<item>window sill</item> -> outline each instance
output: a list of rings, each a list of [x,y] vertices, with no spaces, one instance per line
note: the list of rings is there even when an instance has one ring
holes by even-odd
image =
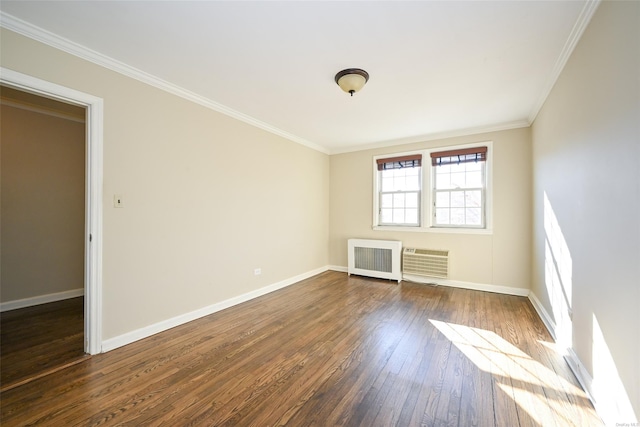
[[[492,235],[494,230],[490,229],[459,228],[430,227],[413,227],[391,226],[374,226],[371,228],[375,231],[411,232],[422,233],[456,234]]]

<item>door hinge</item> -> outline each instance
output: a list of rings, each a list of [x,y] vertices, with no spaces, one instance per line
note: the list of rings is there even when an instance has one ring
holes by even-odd
[[[92,234],[90,234],[89,237],[89,241],[92,242]]]

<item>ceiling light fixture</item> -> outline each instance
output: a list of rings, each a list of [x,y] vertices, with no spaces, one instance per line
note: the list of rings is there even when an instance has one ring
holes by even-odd
[[[365,85],[369,78],[369,74],[365,71],[361,69],[355,68],[350,68],[341,71],[337,73],[335,77],[335,81],[340,87],[344,91],[350,93],[351,97],[356,92],[358,92]]]

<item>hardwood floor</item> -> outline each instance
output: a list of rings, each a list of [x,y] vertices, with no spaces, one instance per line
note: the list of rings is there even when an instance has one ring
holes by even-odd
[[[40,376],[82,359],[85,355],[84,350],[84,307],[83,296],[66,300],[19,309],[0,313],[0,389],[5,390],[32,378]]]
[[[87,360],[1,394],[1,421],[3,426],[29,425],[218,426],[507,426],[598,426],[602,425],[563,359],[555,352],[550,337],[526,298],[451,288],[374,280],[333,272],[327,272],[284,289]]]

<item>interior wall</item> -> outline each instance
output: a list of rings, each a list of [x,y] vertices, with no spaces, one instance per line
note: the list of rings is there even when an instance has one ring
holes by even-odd
[[[559,334],[579,359],[590,378],[590,387],[600,413],[610,425],[631,425],[640,415],[640,313],[640,95],[640,2],[605,2],[600,5],[532,127],[534,167],[534,216],[533,291],[555,322]]]
[[[2,124],[0,133],[1,169],[1,243],[2,249],[0,291],[0,302],[7,302],[84,288],[84,277],[85,149],[85,127],[83,123],[6,105],[0,105]]]
[[[204,107],[2,28],[1,41],[1,66],[104,99],[103,336],[105,340],[182,315],[326,266],[328,261],[329,156]],[[114,208],[113,195],[123,196],[124,208]],[[253,275],[256,268],[261,268],[261,275]]]
[[[347,239],[352,238],[364,238],[402,241],[404,246],[433,249],[447,249],[451,251],[450,276],[451,280],[487,285],[494,285],[526,289],[530,287],[531,171],[531,148],[529,127],[511,130],[466,136],[335,155],[331,155],[330,252],[330,264],[342,267],[347,267]],[[381,231],[372,229],[373,213],[373,159],[374,155],[398,153],[420,149],[486,142],[493,141],[493,230],[491,234],[469,234],[434,232],[398,231]]]

